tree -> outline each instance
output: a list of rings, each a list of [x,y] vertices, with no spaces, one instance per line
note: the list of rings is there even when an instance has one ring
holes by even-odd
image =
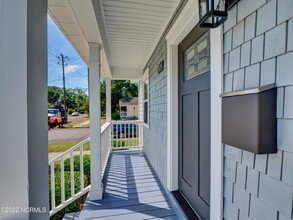
[[[89,108],[86,107],[88,106],[87,101],[88,103],[88,96],[85,91],[85,90],[81,88],[77,88],[73,89],[69,88],[70,89],[66,89],[66,103],[67,109],[72,109],[76,111],[80,110],[80,108],[84,107],[85,111]],[[48,89],[48,104],[49,102],[51,106],[52,105],[59,100],[60,100],[62,104],[64,102],[64,98],[63,89],[55,86],[49,86]]]
[[[81,114],[82,112],[86,112],[89,113],[89,100],[87,99],[82,107],[80,109]]]
[[[120,111],[119,110],[119,101],[121,98],[130,97],[137,97],[138,95],[138,88],[137,84],[133,84],[128,80],[114,80],[116,81],[112,81],[111,89],[112,103],[112,112]]]
[[[130,97],[137,97],[138,95],[138,88],[137,84],[133,84],[128,80],[112,80],[111,83],[111,99],[112,112],[116,112],[119,111],[119,101],[121,98]],[[105,81],[101,81],[101,110],[103,113],[106,112],[106,85]]]
[[[76,110],[75,95],[75,94],[73,90],[74,89],[66,89],[66,105],[67,109],[72,109]],[[62,93],[61,98],[62,102],[60,103],[64,103],[64,96]]]
[[[111,91],[112,101],[111,99],[112,112],[119,112],[119,99],[127,97],[138,97],[138,88],[137,84],[130,83],[130,80],[112,80],[111,87]],[[89,112],[89,105],[88,96],[84,89],[78,88],[73,89],[69,87],[66,91],[66,97],[67,95],[66,104],[68,109],[72,109],[76,111]],[[63,89],[55,86],[48,86],[48,103],[53,104],[60,99],[62,104],[64,99]],[[100,81],[101,95],[101,112],[104,113],[106,112],[106,85],[105,81]]]
[[[62,90],[62,88],[54,86],[49,86],[48,89],[48,103],[52,105],[61,98]]]
[[[101,97],[101,112],[102,114],[106,112],[106,83],[105,81],[101,81],[100,85]]]
[[[75,104],[77,109],[79,109],[84,106],[86,102],[88,99],[88,98],[84,90],[80,88],[75,88],[73,91],[75,95]]]

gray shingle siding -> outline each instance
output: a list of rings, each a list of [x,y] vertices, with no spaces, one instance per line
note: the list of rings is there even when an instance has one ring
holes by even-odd
[[[174,23],[188,0],[181,0],[181,1],[172,18],[161,37],[156,47],[148,61],[144,69],[144,71],[149,68],[149,111],[149,128],[144,127],[144,150],[148,158],[156,172],[162,183],[166,188],[167,184],[167,42],[165,39],[166,35]],[[158,73],[158,64],[164,59],[164,70],[160,73]]]
[[[241,0],[229,13],[229,19],[224,25],[224,61],[223,90],[226,92],[255,87],[272,83],[277,83],[278,89],[277,108],[278,128],[278,153],[274,155],[258,155],[237,149],[232,146],[224,146],[225,151],[224,160],[224,219],[292,219],[293,181],[293,139],[292,132],[293,128],[292,101],[290,101],[293,96],[293,61],[293,0]],[[167,68],[167,46],[165,38],[168,31],[180,13],[187,1],[184,0],[178,8],[158,43],[144,69],[149,68],[150,110],[149,128],[144,127],[144,149],[146,154],[162,183],[165,187],[167,182]],[[158,65],[163,59],[165,63],[164,70],[159,74],[157,70]],[[262,17],[270,10],[269,22]]]
[[[224,219],[270,219],[274,220],[281,219],[292,219],[293,181],[293,112],[293,51],[293,0],[241,0],[230,12],[228,20],[224,25],[224,51],[225,69],[223,77],[223,88],[224,92],[267,85],[273,83],[277,83],[278,90],[277,95],[278,141],[278,154],[258,155],[237,149],[232,146],[224,146]]]

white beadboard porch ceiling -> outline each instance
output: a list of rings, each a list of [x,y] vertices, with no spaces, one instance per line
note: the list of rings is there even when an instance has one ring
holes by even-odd
[[[178,0],[102,0],[102,8],[104,15],[104,23],[110,51],[111,63],[115,66],[129,68],[141,68],[145,65],[147,60],[155,46],[178,4]]]
[[[57,25],[78,52],[85,62],[88,62],[88,42],[98,42],[102,44],[102,52],[101,56],[102,62],[102,74],[106,76],[110,75],[114,78],[122,78],[136,79],[141,77],[143,68],[151,54],[180,1],[181,0],[81,0],[48,0],[48,7],[49,13]]]

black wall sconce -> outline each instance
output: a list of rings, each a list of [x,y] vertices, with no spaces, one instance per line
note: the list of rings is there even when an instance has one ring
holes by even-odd
[[[228,12],[227,14],[228,6],[228,0],[199,0],[199,19],[200,19],[199,23],[200,27],[211,28],[215,28],[221,25],[221,24],[227,20]]]

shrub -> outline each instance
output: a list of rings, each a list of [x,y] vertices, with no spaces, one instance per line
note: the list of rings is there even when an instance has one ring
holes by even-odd
[[[81,210],[83,204],[86,198],[86,195],[84,195],[67,206],[50,218],[53,219],[62,219],[65,213],[77,211]],[[55,173],[55,202],[56,208],[60,203],[61,205],[61,174],[62,173],[59,172]],[[65,196],[65,200],[69,199],[71,196],[71,183],[70,172],[65,170],[64,174],[64,178]],[[74,172],[74,185],[75,191],[76,193],[81,190],[80,189],[80,172]],[[50,208],[51,206],[51,187],[50,174],[49,176],[49,194]],[[87,186],[88,184],[87,176],[84,176],[84,185]]]
[[[86,101],[82,107],[80,109],[81,112],[89,113],[89,100],[86,100]]]
[[[68,109],[68,114],[70,115],[75,111],[73,109]]]
[[[80,114],[83,114],[87,112],[87,107],[85,105],[83,106],[78,110],[80,110]]]
[[[126,145],[125,146],[125,141],[123,140],[113,140],[112,145],[114,147],[125,147]]]
[[[115,112],[111,114],[112,121],[113,120],[120,120],[120,116],[119,112]]]
[[[49,219],[55,220],[62,219],[65,213],[76,212],[81,210],[87,196],[87,193],[85,195],[76,200],[66,207],[55,214]],[[55,164],[55,205],[58,206],[61,202],[61,170],[60,161],[56,161]],[[71,187],[70,164],[70,158],[64,159],[64,175],[65,197],[65,201],[71,197]],[[74,183],[75,193],[80,192],[80,156],[76,154],[73,158],[74,164]],[[84,187],[90,186],[90,155],[83,155],[84,175]],[[50,169],[49,171],[49,191],[50,207],[51,205],[51,182]]]
[[[90,176],[90,155],[86,155],[88,154],[84,155],[83,156],[83,163],[84,171],[84,175],[89,176]],[[80,157],[79,155],[75,155],[74,157],[73,155],[74,165],[74,171],[80,171]],[[64,161],[64,170],[66,171],[70,171],[70,158],[69,158],[65,160]]]

